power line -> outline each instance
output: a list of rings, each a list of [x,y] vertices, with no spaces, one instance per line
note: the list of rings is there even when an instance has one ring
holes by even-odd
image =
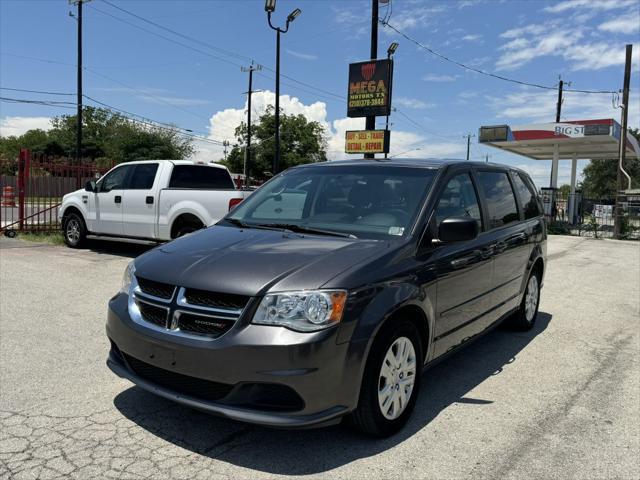
[[[465,64],[438,52],[423,44],[383,19],[379,19],[380,23],[394,31],[406,39],[435,56],[443,60],[473,72],[501,80],[525,86],[548,90],[556,90],[558,86],[550,86],[527,82],[507,77],[482,70]],[[566,89],[565,91],[590,94],[611,94],[617,92],[608,90],[590,90]]]
[[[25,99],[19,99],[7,97],[0,97],[0,101],[7,103],[28,104],[40,105],[45,106],[65,108],[74,109],[76,104],[73,102],[49,101],[45,100]]]
[[[20,92],[32,93],[43,94],[51,95],[68,96],[73,96],[76,94],[72,93],[55,92],[45,91],[33,90],[14,88],[4,87],[0,87],[0,90],[6,90]]]

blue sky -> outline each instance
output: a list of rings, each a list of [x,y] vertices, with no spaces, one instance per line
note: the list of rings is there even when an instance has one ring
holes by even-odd
[[[233,139],[233,130],[244,114],[248,76],[239,70],[252,60],[273,69],[276,37],[268,27],[262,1],[93,0],[84,7],[84,94],[110,105],[161,122],[171,123],[217,140]],[[443,1],[393,0],[390,24],[431,48],[460,62],[519,80],[551,86],[557,84],[559,74],[576,89],[617,90],[622,86],[625,43],[635,44],[630,126],[638,127],[640,118],[638,55],[640,51],[640,2],[636,0],[603,0],[517,1],[479,0]],[[466,142],[463,136],[484,124],[514,124],[554,121],[556,94],[479,75],[443,61],[381,26],[379,48],[382,57],[389,43],[397,40],[393,101],[398,111],[392,116],[392,154],[408,151],[405,156],[465,157]],[[283,78],[281,104],[288,113],[301,113],[326,125],[331,159],[343,156],[344,130],[360,126],[361,121],[346,118],[347,72],[347,63],[368,58],[370,1],[278,0],[274,19],[277,24],[296,6],[304,11],[282,39],[282,72],[303,84]],[[74,93],[75,87],[76,22],[67,12],[76,10],[64,0],[0,0],[0,87]],[[28,128],[47,127],[49,117],[74,111],[58,107],[0,103],[1,135],[19,134]],[[613,108],[611,95],[568,94],[565,99],[563,119],[619,118],[621,110]],[[470,156],[525,167],[541,187],[547,185],[550,162],[533,162],[474,143]],[[264,91],[254,95],[254,114],[258,114],[273,100],[274,74],[266,69],[254,78],[254,87]],[[2,90],[2,97],[73,101],[75,97],[59,97]],[[198,159],[220,159],[222,149],[210,143],[198,142]],[[197,40],[184,39],[115,8],[119,7]],[[560,182],[568,181],[569,163],[560,167]],[[382,6],[380,16],[389,12]]]

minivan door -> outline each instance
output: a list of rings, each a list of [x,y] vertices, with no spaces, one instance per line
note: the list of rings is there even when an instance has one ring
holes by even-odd
[[[157,189],[156,183],[158,178],[159,162],[136,164],[124,190],[123,201],[123,227],[125,236],[132,237],[152,239],[156,237],[157,211],[158,199],[154,196]]]
[[[482,329],[477,326],[478,321],[492,306],[492,285],[493,263],[490,242],[483,232],[483,219],[477,192],[469,172],[463,172],[449,177],[437,203],[433,218],[436,230],[441,222],[446,218],[455,217],[470,217],[476,219],[481,233],[472,241],[439,245],[434,253],[437,276],[437,302],[434,338],[434,355],[437,356],[457,346]]]
[[[95,197],[96,218],[91,233],[95,233],[120,236],[123,234],[122,200],[125,184],[132,167],[128,165],[122,165],[115,168],[108,173],[98,182]]]
[[[492,246],[494,253],[494,295],[496,308],[492,320],[496,320],[505,313],[518,305],[521,287],[529,255],[529,234],[526,223],[521,220],[512,184],[508,172],[496,170],[480,170],[476,174],[486,202],[487,217],[490,230],[488,234],[492,241]]]

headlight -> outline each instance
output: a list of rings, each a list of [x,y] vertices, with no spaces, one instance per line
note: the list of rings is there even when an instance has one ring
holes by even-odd
[[[122,286],[120,292],[128,294],[130,289],[134,274],[135,274],[135,268],[134,261],[131,261],[127,266],[125,270],[123,275]]]
[[[325,329],[341,321],[347,297],[347,292],[343,290],[323,290],[319,291],[298,291],[267,294],[260,304],[251,322],[255,324],[284,326],[296,331],[307,332]]]

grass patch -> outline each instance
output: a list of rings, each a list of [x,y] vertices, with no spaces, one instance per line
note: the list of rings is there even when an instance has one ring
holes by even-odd
[[[46,243],[56,245],[64,245],[64,240],[63,236],[61,232],[47,232],[37,233],[18,233],[17,238],[24,240],[33,242]]]

